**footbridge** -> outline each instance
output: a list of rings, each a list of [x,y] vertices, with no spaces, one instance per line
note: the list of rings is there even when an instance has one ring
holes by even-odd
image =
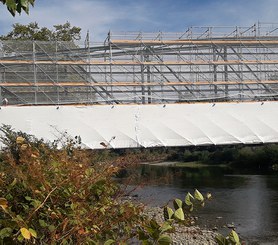
[[[250,27],[191,27],[182,33],[109,33],[103,43],[90,43],[88,37],[83,44],[69,42],[9,41],[0,41],[0,99],[2,103],[0,113],[0,124],[9,124],[14,128],[53,141],[65,133],[70,137],[80,136],[84,147],[96,149],[105,148],[152,147],[173,146],[239,144],[252,144],[278,142],[278,27],[273,24],[258,23]]]

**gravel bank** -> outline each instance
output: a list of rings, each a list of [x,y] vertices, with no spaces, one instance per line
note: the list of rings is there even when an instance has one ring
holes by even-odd
[[[173,245],[214,245],[218,244],[216,243],[214,237],[218,234],[212,231],[199,228],[201,227],[195,226],[188,227],[176,225],[175,228],[175,233],[169,233],[173,241]],[[155,207],[146,207],[144,212],[147,215],[151,218],[154,218],[158,223],[162,223],[163,221],[163,211],[161,208]]]

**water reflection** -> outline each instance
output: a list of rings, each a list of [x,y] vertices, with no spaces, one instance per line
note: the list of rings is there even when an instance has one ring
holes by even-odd
[[[175,197],[183,198],[188,191],[192,192],[195,187],[205,193],[208,191],[213,193],[214,199],[201,212],[202,224],[210,227],[215,226],[221,227],[229,223],[234,223],[239,233],[249,241],[249,244],[278,244],[278,185],[277,176],[257,175],[232,175],[233,170],[217,167],[193,168],[179,168],[145,165],[140,167],[141,177],[146,181],[146,179],[151,180],[149,184],[137,190],[137,193],[142,200],[151,205],[164,205],[170,200]],[[223,217],[221,220],[215,217]]]

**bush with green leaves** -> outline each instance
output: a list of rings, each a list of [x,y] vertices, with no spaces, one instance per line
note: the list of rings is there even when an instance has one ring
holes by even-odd
[[[173,228],[170,222],[165,222],[162,224],[158,224],[158,223],[155,219],[151,219],[151,220],[145,223],[145,224],[138,228],[137,232],[138,234],[138,239],[143,242],[141,243],[144,245],[168,245],[172,243],[172,240],[170,236],[166,234],[168,232],[173,230]]]
[[[181,223],[188,226],[188,225],[192,225],[193,222],[192,217],[192,213],[194,209],[197,209],[201,207],[204,207],[205,203],[205,201],[211,199],[211,194],[207,192],[206,199],[196,188],[193,196],[189,191],[187,194],[184,201],[178,198],[173,200],[173,205],[174,209],[168,206],[164,206],[164,219],[167,221],[175,221],[179,223]]]
[[[2,159],[0,166],[0,244],[30,243],[39,244],[96,244],[101,243],[111,244],[117,241],[124,242],[137,234],[134,228],[142,223],[142,206],[121,198],[123,191],[115,182],[114,177],[119,168],[118,163],[104,162],[96,162],[92,160],[92,154],[77,147],[75,140],[71,140],[60,149],[57,149],[57,144],[49,144],[30,135],[20,132],[15,132],[8,126],[2,126],[0,130],[2,134],[1,140],[5,147],[2,152]]]
[[[238,234],[233,230],[229,233],[228,237],[227,235],[226,237],[220,234],[219,233],[216,237],[216,242],[220,245],[239,245],[241,244]]]
[[[170,236],[165,233],[171,232],[175,232],[175,224],[181,224],[186,226],[190,226],[194,223],[191,215],[194,209],[205,206],[205,200],[211,198],[211,194],[208,192],[206,199],[203,196],[198,190],[195,189],[194,196],[190,193],[187,194],[184,202],[180,199],[174,199],[173,202],[174,209],[166,205],[163,210],[164,216],[164,223],[160,224],[155,220],[153,219],[146,223],[140,227],[138,229],[139,240],[145,245],[149,245],[153,244],[164,245],[171,244],[172,241]]]
[[[194,210],[205,206],[205,201],[211,199],[212,197],[211,193],[207,193],[205,198],[196,188],[193,195],[189,191],[187,194],[184,201],[178,198],[173,200],[173,205],[174,209],[168,206],[164,206],[164,217],[165,221],[164,226],[168,232],[169,230],[174,230],[174,223],[182,224],[186,226],[189,226],[195,223],[192,217],[192,213]],[[215,237],[216,242],[220,245],[241,245],[240,240],[238,235],[233,229],[227,237],[219,234]]]

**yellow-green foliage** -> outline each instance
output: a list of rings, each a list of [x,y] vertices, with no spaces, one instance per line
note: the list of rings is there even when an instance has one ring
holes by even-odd
[[[75,141],[71,140],[58,150],[56,145],[51,145],[21,132],[15,132],[8,126],[1,127],[2,135],[1,140],[6,146],[2,153],[0,165],[0,244],[18,243],[51,244],[92,244],[99,242],[126,241],[134,235],[133,227],[141,223],[141,205],[135,205],[129,201],[124,201],[120,198],[122,191],[112,178],[118,170],[118,166],[107,162],[92,163],[92,154],[75,147]]]

